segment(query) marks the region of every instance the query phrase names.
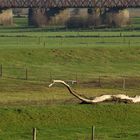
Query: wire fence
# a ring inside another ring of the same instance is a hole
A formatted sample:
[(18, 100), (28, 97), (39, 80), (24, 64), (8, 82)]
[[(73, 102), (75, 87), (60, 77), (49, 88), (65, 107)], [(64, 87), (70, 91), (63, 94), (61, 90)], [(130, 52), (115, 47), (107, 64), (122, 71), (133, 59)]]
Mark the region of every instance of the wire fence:
[[(80, 126), (82, 127), (54, 127), (56, 128), (49, 127), (45, 127), (43, 128), (39, 127), (35, 128), (19, 129), (15, 132), (14, 131), (10, 131), (2, 132), (0, 136), (0, 139), (5, 139), (9, 140), (13, 139), (24, 140), (49, 140), (56, 140), (54, 139), (65, 140), (97, 140), (112, 139), (116, 139), (121, 140), (124, 138), (126, 139), (130, 137), (130, 135), (132, 139), (138, 139), (139, 137), (139, 131), (132, 130), (131, 125), (130, 127), (126, 126), (121, 126), (120, 128), (122, 129), (118, 129), (117, 126), (114, 126), (115, 129), (111, 130), (113, 128), (106, 126), (85, 126), (86, 127)], [(127, 132), (126, 133), (126, 128), (129, 131)], [(116, 130), (117, 128), (117, 131), (113, 131)], [(132, 133), (131, 134), (131, 135), (128, 134)]]
[(63, 74), (50, 72), (45, 68), (40, 68), (38, 67), (34, 68), (18, 67), (12, 66), (8, 67), (6, 66), (0, 65), (0, 77), (3, 78), (8, 78), (21, 80), (34, 81), (41, 81), (50, 82), (55, 79), (63, 80), (70, 84), (75, 85), (80, 85), (88, 87), (92, 87), (109, 88), (116, 88), (131, 89), (135, 88), (136, 89), (140, 89), (140, 76), (126, 76), (120, 75), (122, 76), (99, 75), (83, 73), (65, 73)]
[[(67, 135), (69, 140), (74, 138), (74, 140), (86, 140), (84, 139), (89, 140), (93, 140), (97, 139), (97, 136), (99, 135), (95, 135), (95, 126), (90, 126), (92, 127), (88, 127), (84, 128), (85, 127), (77, 128), (79, 127), (75, 128), (66, 128), (66, 130), (59, 128), (59, 130), (53, 129), (54, 130), (47, 128), (46, 129), (40, 128), (42, 129), (38, 128), (33, 128), (29, 130), (30, 129), (23, 130), (19, 130), (16, 132), (10, 131), (12, 132), (2, 133), (0, 137), (1, 138), (5, 138), (9, 139), (10, 138), (11, 140), (11, 135), (13, 139), (23, 139), (21, 140), (30, 139), (34, 140), (45, 139), (43, 138), (48, 139), (55, 139), (57, 136), (59, 139), (67, 136), (64, 135)], [(65, 134), (63, 133), (69, 133), (67, 134), (63, 135)], [(56, 133), (58, 134), (55, 134)]]

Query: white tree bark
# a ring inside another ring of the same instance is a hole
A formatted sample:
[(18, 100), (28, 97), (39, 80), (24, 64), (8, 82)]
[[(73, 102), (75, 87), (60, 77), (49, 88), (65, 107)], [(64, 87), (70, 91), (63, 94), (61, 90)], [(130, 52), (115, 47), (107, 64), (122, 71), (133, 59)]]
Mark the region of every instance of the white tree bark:
[(67, 88), (70, 93), (71, 94), (83, 102), (91, 104), (99, 103), (104, 102), (117, 102), (132, 103), (140, 103), (140, 96), (130, 97), (126, 95), (122, 94), (114, 95), (104, 95), (97, 97), (93, 97), (95, 98), (91, 99), (84, 97), (75, 91), (69, 86), (71, 85), (69, 85), (65, 82), (61, 80), (53, 80), (53, 83), (52, 83), (48, 86), (51, 87), (56, 83), (58, 83), (62, 84), (67, 87)]

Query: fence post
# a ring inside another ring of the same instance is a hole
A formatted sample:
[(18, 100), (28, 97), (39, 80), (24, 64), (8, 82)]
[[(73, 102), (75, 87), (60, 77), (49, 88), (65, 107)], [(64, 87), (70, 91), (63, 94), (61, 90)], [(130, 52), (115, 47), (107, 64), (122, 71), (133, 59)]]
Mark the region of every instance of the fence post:
[(33, 140), (36, 140), (36, 128), (33, 128)]
[(39, 37), (38, 42), (39, 46), (41, 43), (41, 38)]
[(2, 77), (3, 73), (2, 63), (0, 66), (0, 77)]
[(123, 90), (127, 89), (126, 88), (126, 80), (127, 79), (123, 78)]
[(61, 37), (60, 40), (60, 47), (62, 47), (63, 37)]
[(28, 80), (28, 69), (26, 67), (25, 72), (25, 80)]
[(129, 48), (131, 45), (131, 43), (129, 39)]
[(50, 71), (50, 82), (52, 82), (53, 78), (52, 77), (52, 73)]
[(94, 140), (94, 134), (95, 128), (96, 127), (92, 126), (92, 133), (91, 140)]
[(44, 48), (46, 46), (46, 42), (44, 40)]
[(125, 37), (123, 37), (123, 43), (125, 43)]
[(78, 74), (76, 72), (76, 78), (75, 81), (76, 79), (76, 84), (78, 84)]
[(98, 81), (99, 87), (101, 87), (101, 77), (100, 75)]

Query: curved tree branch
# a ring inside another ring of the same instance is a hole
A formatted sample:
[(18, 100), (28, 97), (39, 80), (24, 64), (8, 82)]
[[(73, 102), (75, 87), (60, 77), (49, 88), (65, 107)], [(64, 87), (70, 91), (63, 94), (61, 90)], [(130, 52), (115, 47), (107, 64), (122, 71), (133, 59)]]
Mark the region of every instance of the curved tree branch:
[(127, 103), (140, 103), (140, 96), (130, 97), (126, 95), (122, 94), (116, 95), (104, 95), (97, 97), (96, 97), (92, 99), (91, 99), (84, 97), (75, 91), (69, 86), (71, 85), (69, 85), (65, 82), (61, 80), (53, 80), (53, 83), (52, 83), (48, 86), (51, 87), (56, 83), (59, 83), (65, 85), (63, 86), (67, 86), (66, 87), (70, 93), (71, 94), (80, 100), (86, 103), (92, 104), (97, 103), (108, 101), (122, 102)]

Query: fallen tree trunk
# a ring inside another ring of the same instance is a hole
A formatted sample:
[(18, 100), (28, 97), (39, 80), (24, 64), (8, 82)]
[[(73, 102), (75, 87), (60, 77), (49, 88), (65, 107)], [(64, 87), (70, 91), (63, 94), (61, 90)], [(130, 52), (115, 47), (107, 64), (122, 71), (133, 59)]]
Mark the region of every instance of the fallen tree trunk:
[(90, 99), (86, 97), (84, 97), (72, 89), (68, 84), (61, 80), (53, 80), (53, 83), (52, 83), (48, 86), (51, 87), (56, 83), (59, 83), (65, 85), (63, 86), (67, 86), (66, 87), (70, 93), (71, 94), (80, 100), (85, 103), (92, 104), (94, 104), (104, 102), (116, 102), (131, 103), (140, 103), (140, 96), (129, 97), (129, 96), (123, 94), (113, 95), (104, 95), (97, 97), (92, 98), (94, 99)]

